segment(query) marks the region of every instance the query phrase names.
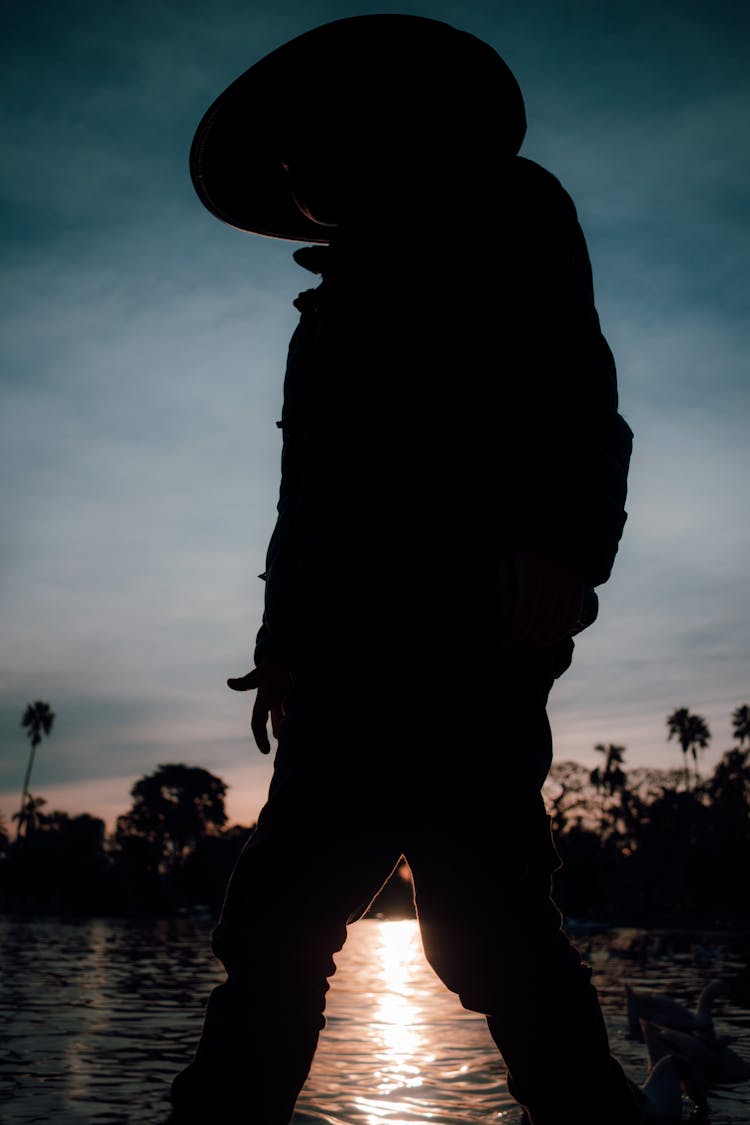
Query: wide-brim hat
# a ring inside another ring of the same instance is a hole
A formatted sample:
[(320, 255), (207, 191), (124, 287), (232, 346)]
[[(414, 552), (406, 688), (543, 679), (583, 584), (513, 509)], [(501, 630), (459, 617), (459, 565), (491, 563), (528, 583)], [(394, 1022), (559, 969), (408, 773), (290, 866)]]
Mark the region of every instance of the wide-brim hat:
[(290, 129), (305, 130), (312, 141), (325, 138), (331, 108), (355, 121), (362, 105), (398, 104), (399, 90), (406, 93), (409, 104), (415, 98), (424, 112), (469, 114), (474, 122), (480, 119), (487, 148), (500, 155), (516, 155), (526, 132), (524, 102), (515, 76), (494, 48), (476, 36), (438, 20), (403, 14), (372, 14), (334, 20), (304, 32), (261, 58), (227, 87), (210, 106), (199, 123), (190, 149), (190, 174), (199, 199), (214, 216), (238, 230), (291, 241), (328, 243), (327, 230), (304, 216), (296, 206), (281, 164), (282, 146)]

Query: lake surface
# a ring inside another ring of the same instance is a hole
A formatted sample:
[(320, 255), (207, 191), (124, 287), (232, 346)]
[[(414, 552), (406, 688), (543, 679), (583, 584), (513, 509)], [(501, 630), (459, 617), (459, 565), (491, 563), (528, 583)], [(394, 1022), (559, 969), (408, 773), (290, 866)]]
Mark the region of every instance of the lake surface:
[[(0, 963), (4, 1040), (0, 1062), (0, 1121), (5, 1125), (36, 1122), (163, 1125), (168, 1084), (189, 1058), (199, 1034), (207, 993), (225, 974), (209, 950), (209, 921), (61, 920), (0, 917)], [(367, 919), (353, 925), (329, 993), (328, 1018), (311, 1074), (297, 1105), (295, 1125), (458, 1125), (481, 1122), (519, 1125), (521, 1114), (506, 1092), (503, 1065), (481, 1017), (464, 1011), (425, 963), (416, 922)], [(707, 980), (721, 976), (728, 989), (715, 1008), (718, 1030), (730, 1036), (733, 1048), (750, 1060), (750, 968), (747, 936), (736, 934), (692, 934), (619, 929), (589, 935), (569, 929), (591, 963), (615, 1051), (632, 1078), (642, 1083), (648, 1073), (644, 1046), (626, 1037), (623, 982), (668, 993), (692, 1006)], [(710, 1125), (747, 1125), (750, 1120), (750, 1081), (715, 1094), (710, 1101)], [(683, 1118), (687, 1121), (693, 1104), (685, 1097)]]

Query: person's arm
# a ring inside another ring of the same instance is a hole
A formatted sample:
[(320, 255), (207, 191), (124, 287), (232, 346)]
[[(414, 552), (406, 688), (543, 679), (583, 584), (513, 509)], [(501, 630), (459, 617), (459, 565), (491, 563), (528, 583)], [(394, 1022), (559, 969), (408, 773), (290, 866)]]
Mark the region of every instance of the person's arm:
[(254, 668), (244, 676), (228, 678), (228, 686), (235, 691), (257, 690), (251, 717), (251, 728), (258, 750), (267, 755), (271, 749), (268, 733), (269, 719), (273, 736), (277, 738), (290, 683), (287, 651), (289, 638), (294, 626), (294, 585), (291, 573), (294, 567), (295, 516), (302, 470), (302, 393), (296, 377), (299, 373), (299, 351), (303, 346), (307, 329), (305, 311), (313, 306), (315, 290), (307, 290), (294, 301), (302, 316), (290, 342), (284, 389), (284, 403), (281, 421), (277, 424), (282, 431), (281, 475), (276, 521), (266, 553), (266, 570), (260, 577), (266, 582), (265, 605), (262, 623), (256, 637), (253, 656)]
[(550, 646), (578, 632), (583, 626), (587, 592), (585, 584), (578, 573), (556, 557), (534, 550), (517, 548), (508, 559), (511, 609), (507, 646), (510, 651), (530, 650)]
[(515, 481), (510, 523), (516, 573), (513, 636), (516, 643), (543, 644), (578, 631), (596, 611), (595, 588), (609, 579), (627, 516), (625, 506), (633, 433), (619, 412), (615, 361), (599, 326), (587, 247), (572, 200), (553, 176), (529, 162), (524, 162), (528, 202), (518, 244), (518, 322), (521, 326), (513, 358), (520, 373), (512, 395), (517, 427), (511, 446), (509, 470)]

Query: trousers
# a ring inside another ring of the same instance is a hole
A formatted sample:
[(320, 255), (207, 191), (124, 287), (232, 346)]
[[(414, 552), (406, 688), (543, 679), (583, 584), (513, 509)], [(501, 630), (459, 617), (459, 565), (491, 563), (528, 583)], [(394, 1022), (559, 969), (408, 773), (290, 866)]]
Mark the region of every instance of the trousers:
[(555, 673), (543, 655), (453, 678), (449, 689), (424, 675), (421, 683), (399, 684), (397, 675), (379, 687), (344, 663), (298, 670), (282, 723), (268, 797), (230, 879), (211, 947), (226, 969), (226, 980), (211, 992), (195, 1057), (171, 1083), (172, 1121), (288, 1125), (310, 1068), (325, 1018), (325, 996), (349, 927), (364, 915), (403, 856), (410, 866), (424, 953), (431, 967), (466, 1009), (483, 1014), (508, 1071), (508, 1089), (535, 1125), (635, 1125), (642, 1120), (628, 1080), (612, 1055), (591, 972), (567, 936), (551, 893), (552, 877), (559, 864), (541, 791), (552, 760), (552, 739), (545, 705)]

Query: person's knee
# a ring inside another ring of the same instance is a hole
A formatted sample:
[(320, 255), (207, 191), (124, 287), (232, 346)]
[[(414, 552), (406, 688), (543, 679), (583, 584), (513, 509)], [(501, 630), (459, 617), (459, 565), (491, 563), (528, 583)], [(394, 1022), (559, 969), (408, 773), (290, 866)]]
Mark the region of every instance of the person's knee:
[(504, 913), (447, 921), (422, 922), (422, 942), (427, 961), (448, 989), (457, 994), (463, 1006), (469, 1010), (489, 1014), (502, 1010), (510, 1010), (531, 997), (537, 988), (556, 988), (560, 981), (578, 975), (584, 968), (579, 955), (562, 930), (562, 917), (551, 899), (540, 893), (534, 901), (516, 905)]
[(508, 974), (507, 958), (501, 942), (495, 942), (489, 936), (491, 928), (477, 929), (470, 925), (453, 923), (440, 925), (422, 925), (422, 938), (425, 957), (433, 970), (447, 988), (458, 996), (462, 1006), (470, 1010), (485, 1013), (492, 1011), (499, 997), (508, 986)]

